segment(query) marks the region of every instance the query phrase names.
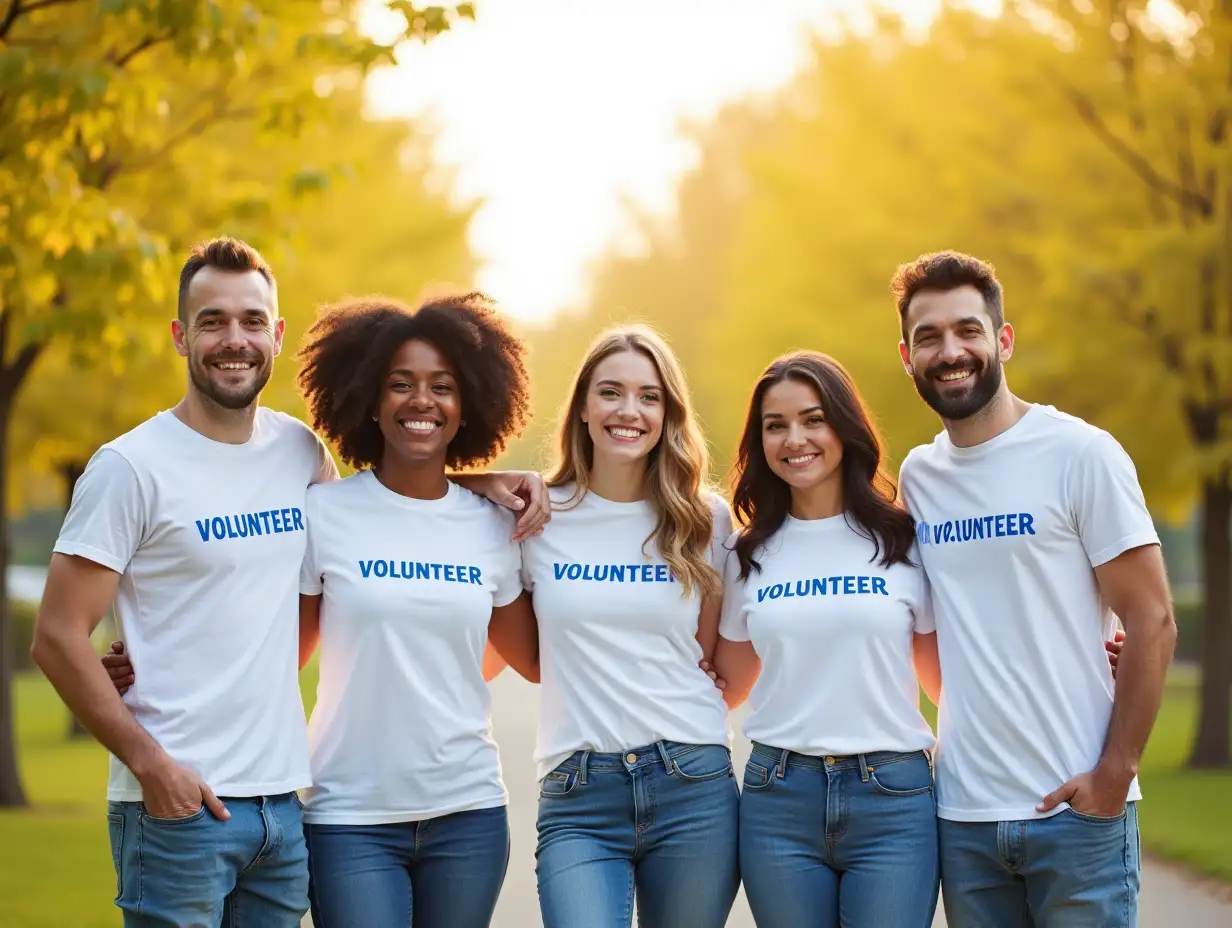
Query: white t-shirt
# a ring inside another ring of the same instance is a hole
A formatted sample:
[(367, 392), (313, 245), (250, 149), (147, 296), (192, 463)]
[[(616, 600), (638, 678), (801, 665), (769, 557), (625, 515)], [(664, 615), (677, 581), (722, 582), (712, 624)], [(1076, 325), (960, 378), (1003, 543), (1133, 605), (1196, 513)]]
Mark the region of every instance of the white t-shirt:
[[(1048, 406), (1033, 406), (1017, 424), (991, 440), (970, 448), (956, 448), (943, 431), (930, 445), (914, 448), (902, 465), (901, 482), (907, 504), (917, 520), (919, 548), (933, 595), (943, 679), (937, 763), (939, 816), (960, 822), (1037, 819), (1036, 804), (1071, 777), (1093, 769), (1100, 758), (1113, 703), (1113, 680), (1103, 643), (1114, 634), (1115, 618), (1101, 598), (1093, 570), (1127, 550), (1159, 542), (1131, 461), (1111, 435)], [(1128, 798), (1141, 798), (1136, 780)]]
[(313, 787), (304, 794), (308, 823), (362, 825), (423, 820), (461, 811), (504, 806), (507, 800), (497, 747), (491, 733), (489, 690), (481, 671), (493, 607), (508, 605), (521, 594), (519, 547), (511, 540), (514, 516), (451, 482), (442, 499), (413, 500), (384, 487), (369, 470), (311, 490), (307, 502), (309, 540), (299, 592), (322, 596), (319, 692), (309, 725)]
[[(761, 566), (741, 582), (734, 534), (726, 544), (725, 593), (720, 634), (729, 641), (751, 641), (762, 663), (761, 673), (749, 696), (751, 711), (744, 724), (744, 734), (752, 741), (813, 756), (921, 750), (934, 747), (934, 735), (919, 710), (919, 687), (912, 663), (913, 633), (932, 633), (934, 629), (922, 568), (900, 563), (884, 568), (870, 539), (862, 536), (841, 516), (805, 521), (790, 517), (754, 556)], [(920, 563), (913, 549), (912, 562)]]
[[(175, 761), (196, 771), (220, 798), (275, 795), (306, 786), (310, 781), (303, 707), (297, 682), (298, 572), (305, 546), (304, 498), (309, 484), (338, 476), (331, 455), (309, 428), (290, 416), (259, 407), (250, 440), (240, 445), (209, 440), (166, 410), (97, 450), (78, 481), (54, 551), (92, 560), (121, 574), (114, 605), (119, 632), (135, 670), (135, 683), (123, 697), (136, 719)], [(112, 756), (107, 798), (116, 802), (142, 799), (140, 783)]]
[[(729, 744), (725, 702), (711, 679), (697, 666), (703, 655), (696, 639), (701, 600), (696, 591), (687, 599), (650, 539), (657, 521), (650, 502), (618, 503), (588, 492), (576, 506), (555, 511), (543, 533), (522, 543), (523, 585), (531, 591), (539, 629), (541, 684), (538, 741), (535, 757), (541, 778), (575, 751), (617, 752), (663, 740), (692, 744)], [(711, 496), (716, 525), (707, 561), (720, 570), (723, 541), (732, 529), (730, 510), (719, 496)], [(572, 486), (549, 490), (554, 507), (571, 499)]]

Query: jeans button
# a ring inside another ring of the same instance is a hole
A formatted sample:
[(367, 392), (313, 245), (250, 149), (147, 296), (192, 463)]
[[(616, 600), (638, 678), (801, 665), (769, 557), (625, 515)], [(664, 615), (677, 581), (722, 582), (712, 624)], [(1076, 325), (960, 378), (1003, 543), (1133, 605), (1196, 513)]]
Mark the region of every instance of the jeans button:
[(638, 759), (637, 755), (633, 753), (626, 754), (626, 762), (631, 764), (636, 763)]
[(835, 758), (832, 756), (827, 756), (825, 759), (826, 764), (832, 766), (835, 762)]

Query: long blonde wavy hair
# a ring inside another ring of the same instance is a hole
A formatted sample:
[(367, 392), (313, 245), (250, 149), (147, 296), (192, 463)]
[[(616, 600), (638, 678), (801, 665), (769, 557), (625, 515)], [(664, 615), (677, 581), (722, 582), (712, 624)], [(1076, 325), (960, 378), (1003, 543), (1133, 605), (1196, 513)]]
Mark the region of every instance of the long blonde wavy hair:
[(709, 452), (693, 410), (684, 374), (673, 352), (657, 333), (643, 325), (611, 329), (598, 337), (581, 364), (559, 423), (557, 459), (546, 482), (550, 488), (574, 484), (576, 489), (564, 508), (577, 505), (589, 490), (589, 471), (593, 464), (594, 444), (582, 416), (595, 370), (605, 358), (623, 351), (641, 352), (655, 366), (665, 394), (664, 421), (660, 440), (648, 455), (645, 475), (646, 495), (657, 517), (657, 526), (645, 542), (653, 540), (687, 597), (696, 591), (704, 596), (720, 594), (722, 579), (706, 558), (712, 539), (714, 518), (708, 492)]

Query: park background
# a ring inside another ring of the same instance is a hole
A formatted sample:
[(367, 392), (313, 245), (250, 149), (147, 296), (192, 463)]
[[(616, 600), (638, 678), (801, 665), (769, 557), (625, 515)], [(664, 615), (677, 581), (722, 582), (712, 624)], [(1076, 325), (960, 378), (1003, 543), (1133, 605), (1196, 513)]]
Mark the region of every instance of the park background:
[[(118, 925), (104, 814), (105, 753), (79, 729), (27, 656), (45, 566), (74, 481), (96, 447), (179, 399), (186, 375), (169, 339), (177, 270), (190, 243), (225, 232), (256, 244), (275, 268), (288, 341), (262, 402), (301, 416), (294, 351), (322, 302), (380, 291), (408, 301), (440, 288), (483, 288), (509, 313), (531, 346), (534, 422), (496, 466), (543, 467), (557, 408), (587, 342), (608, 324), (645, 320), (663, 331), (682, 357), (722, 482), (755, 375), (777, 353), (802, 346), (832, 353), (852, 371), (879, 419), (894, 466), (939, 429), (898, 364), (898, 323), (887, 285), (896, 264), (941, 247), (970, 251), (996, 264), (1019, 340), (1007, 377), (1018, 395), (1074, 413), (1112, 432), (1133, 456), (1168, 559), (1180, 629), (1177, 662), (1143, 767), (1143, 849), (1219, 894), (1232, 886), (1232, 578), (1232, 4), (1218, 0), (1044, 0), (952, 6), (914, 0), (874, 7), (856, 0), (485, 1), (444, 7), (379, 0), (0, 0), (0, 539), (0, 784), (0, 925)], [(507, 763), (533, 731), (533, 707), (500, 678), (497, 734)], [(512, 867), (529, 867), (529, 848), (515, 846)], [(313, 667), (304, 676), (306, 705), (312, 702)], [(507, 924), (537, 924), (530, 910)], [(500, 725), (522, 726), (509, 743)]]

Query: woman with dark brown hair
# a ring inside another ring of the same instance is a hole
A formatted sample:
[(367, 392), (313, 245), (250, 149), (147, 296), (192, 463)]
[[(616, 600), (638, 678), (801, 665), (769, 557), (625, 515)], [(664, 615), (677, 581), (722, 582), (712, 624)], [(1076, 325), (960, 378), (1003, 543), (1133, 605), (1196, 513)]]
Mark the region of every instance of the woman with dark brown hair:
[(918, 708), (919, 683), (937, 700), (940, 686), (934, 628), (923, 570), (912, 561), (915, 531), (911, 516), (896, 503), (895, 484), (883, 469), (881, 440), (850, 376), (835, 360), (817, 353), (799, 352), (779, 358), (764, 371), (754, 390), (735, 466), (734, 509), (743, 525), (728, 543), (724, 602), (714, 663), (732, 708), (749, 698), (753, 709), (743, 728), (754, 747), (743, 776), (739, 834), (741, 874), (753, 914), (759, 925), (863, 928), (925, 928), (932, 923), (940, 878), (931, 755), (935, 737)]

